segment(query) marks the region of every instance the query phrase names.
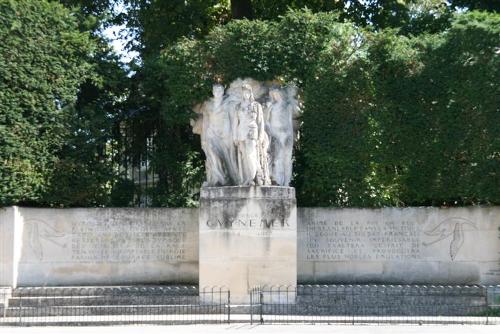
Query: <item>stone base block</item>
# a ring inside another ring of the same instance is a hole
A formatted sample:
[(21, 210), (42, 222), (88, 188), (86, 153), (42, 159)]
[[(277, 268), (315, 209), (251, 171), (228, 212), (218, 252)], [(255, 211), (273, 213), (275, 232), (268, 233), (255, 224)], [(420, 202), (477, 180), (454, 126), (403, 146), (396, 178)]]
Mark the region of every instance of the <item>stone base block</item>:
[[(237, 304), (250, 302), (249, 290), (256, 286), (271, 285), (296, 285), (297, 271), (297, 225), (295, 192), (294, 188), (270, 186), (258, 187), (209, 187), (201, 189), (199, 225), (199, 282), (200, 290), (223, 286), (227, 287), (231, 292), (231, 302)], [(294, 302), (294, 298), (289, 298), (287, 302)]]

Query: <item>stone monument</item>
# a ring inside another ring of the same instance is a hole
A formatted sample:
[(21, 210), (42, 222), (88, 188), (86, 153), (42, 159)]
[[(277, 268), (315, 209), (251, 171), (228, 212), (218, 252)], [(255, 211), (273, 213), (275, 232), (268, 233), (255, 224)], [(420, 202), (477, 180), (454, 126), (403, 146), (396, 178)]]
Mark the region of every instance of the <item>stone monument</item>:
[(213, 98), (193, 108), (199, 117), (192, 121), (193, 131), (201, 136), (201, 144), (206, 156), (206, 180), (201, 188), (199, 222), (199, 290), (216, 286), (225, 286), (230, 289), (233, 303), (249, 303), (248, 291), (255, 286), (270, 285), (296, 285), (297, 273), (297, 227), (295, 191), (289, 184), (292, 176), (292, 151), (297, 129), (297, 117), (299, 113), (299, 105), (294, 87), (285, 88), (248, 79), (237, 79), (226, 90), (220, 85), (213, 86)]

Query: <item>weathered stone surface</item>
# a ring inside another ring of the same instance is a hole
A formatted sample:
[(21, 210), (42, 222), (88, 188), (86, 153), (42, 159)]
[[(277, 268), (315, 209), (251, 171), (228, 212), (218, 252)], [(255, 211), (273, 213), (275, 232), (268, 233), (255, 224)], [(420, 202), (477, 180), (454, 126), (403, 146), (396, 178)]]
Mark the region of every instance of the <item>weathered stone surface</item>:
[(450, 284), (498, 284), (500, 280), (500, 207), (451, 208), (443, 209), (426, 207), (421, 208), (347, 209), (317, 208), (301, 208), (298, 212), (298, 272), (298, 282), (339, 283)]
[(292, 153), (298, 127), (299, 105), (296, 88), (292, 86), (284, 88), (247, 78), (234, 80), (226, 90), (220, 85), (213, 85), (213, 97), (203, 103), (196, 105), (193, 109), (199, 116), (191, 121), (193, 132), (200, 135), (202, 147), (206, 157), (205, 167), (206, 173), (206, 181), (203, 185), (210, 187), (234, 185), (248, 186), (255, 185), (271, 185), (288, 186), (292, 176)]
[(262, 313), (267, 314), (300, 315), (314, 315), (318, 316), (333, 315), (343, 315), (347, 318), (354, 315), (360, 316), (457, 316), (478, 315), (487, 311), (489, 303), (487, 296), (496, 287), (473, 286), (389, 285), (300, 285), (293, 289), (297, 296), (296, 304), (278, 307), (270, 299), (279, 295), (284, 299), (288, 291), (268, 288), (262, 289), (263, 301)]
[[(119, 315), (124, 316), (123, 320), (133, 322), (133, 315), (149, 315), (152, 321), (154, 316), (170, 314), (178, 314), (182, 312), (189, 314), (221, 314), (223, 309), (219, 305), (227, 304), (228, 295), (226, 291), (216, 291), (210, 296), (219, 304), (212, 307), (200, 306), (198, 288), (193, 286), (146, 286), (136, 285), (134, 286), (111, 286), (67, 287), (41, 287), (19, 288), (14, 289), (8, 299), (8, 304), (5, 309), (5, 320), (4, 314), (0, 314), (0, 325), (9, 318), (18, 321), (23, 318), (29, 321), (29, 317), (36, 317), (39, 322), (47, 321), (46, 317), (73, 317), (72, 322), (78, 317), (80, 321), (87, 322), (96, 321), (88, 317)], [(65, 318), (59, 320), (64, 323)]]
[(17, 207), (8, 207), (4, 208), (0, 208), (0, 286), (16, 287), (18, 275), (18, 265), (21, 254), (23, 226), (21, 222), (20, 223), (19, 211)]
[(15, 223), (24, 225), (22, 241), (22, 252), (19, 260), (17, 282), (19, 286), (56, 285), (80, 285), (101, 284), (106, 285), (156, 283), (164, 282), (173, 283), (196, 283), (198, 275), (198, 241), (197, 210), (183, 209), (51, 209), (19, 208), (21, 221)]
[(199, 285), (201, 290), (216, 286), (225, 286), (230, 289), (232, 303), (249, 303), (249, 289), (258, 285), (295, 285), (297, 276), (296, 229), (296, 205), (294, 188), (285, 187), (221, 187), (217, 188), (203, 188), (201, 192), (200, 210)]
[[(428, 208), (343, 209), (323, 208), (298, 208), (298, 281), (304, 283), (460, 284), (500, 284), (500, 207), (472, 207), (450, 209)], [(11, 207), (0, 209), (0, 286), (117, 284), (166, 283), (196, 284), (198, 280), (198, 209), (42, 209)], [(274, 266), (270, 269), (278, 279), (262, 284), (290, 284), (280, 273), (283, 267), (279, 260), (281, 246), (289, 252), (288, 243), (293, 238), (288, 230), (281, 231), (274, 225), (259, 236), (254, 224), (250, 230), (248, 225), (228, 229), (203, 227), (201, 232), (214, 233), (215, 241), (204, 245), (210, 249), (207, 253), (227, 250), (214, 267), (203, 267), (210, 272), (219, 273), (224, 261), (228, 261), (223, 270), (229, 270), (237, 258), (238, 252), (242, 251), (245, 259), (253, 256), (265, 258), (267, 253), (274, 254), (270, 261), (261, 263)], [(285, 187), (223, 187), (202, 189), (203, 201), (209, 204), (207, 213), (219, 218), (214, 224), (224, 224), (234, 218), (234, 212), (248, 218), (266, 219), (267, 225), (273, 221), (268, 218), (252, 216), (251, 212), (273, 216), (283, 208), (282, 200), (294, 202), (294, 189)], [(223, 285), (222, 280), (209, 285)]]

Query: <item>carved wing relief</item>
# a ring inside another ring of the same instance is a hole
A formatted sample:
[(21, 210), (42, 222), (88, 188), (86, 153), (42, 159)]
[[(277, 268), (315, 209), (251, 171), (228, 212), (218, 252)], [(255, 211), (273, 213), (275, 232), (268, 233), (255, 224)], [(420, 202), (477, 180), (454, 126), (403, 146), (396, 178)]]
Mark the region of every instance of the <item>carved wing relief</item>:
[(428, 230), (424, 231), (424, 234), (429, 237), (429, 241), (423, 243), (424, 246), (429, 246), (436, 243), (449, 238), (451, 239), (449, 249), (450, 257), (452, 261), (456, 258), (459, 251), (463, 245), (465, 240), (464, 231), (464, 226), (469, 226), (477, 230), (476, 224), (468, 219), (457, 217), (453, 217), (451, 218), (447, 218)]

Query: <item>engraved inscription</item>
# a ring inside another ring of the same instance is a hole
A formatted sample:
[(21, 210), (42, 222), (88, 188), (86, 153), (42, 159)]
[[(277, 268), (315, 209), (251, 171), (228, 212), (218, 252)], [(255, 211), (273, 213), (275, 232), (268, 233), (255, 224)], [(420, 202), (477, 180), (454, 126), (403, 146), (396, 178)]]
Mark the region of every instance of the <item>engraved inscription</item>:
[(306, 226), (306, 251), (303, 255), (306, 261), (319, 261), (386, 260), (398, 260), (419, 259), (421, 251), (421, 242), (416, 224), (409, 221), (370, 221), (366, 222), (354, 221), (343, 221), (339, 220), (334, 222), (320, 221), (310, 221)]
[(96, 262), (134, 262), (157, 261), (182, 261), (186, 259), (186, 243), (187, 235), (183, 221), (173, 225), (158, 221), (153, 221), (146, 224), (128, 224), (123, 221), (115, 220), (104, 223), (94, 222), (86, 222), (82, 224), (74, 223), (72, 227), (71, 240), (71, 261)]
[(242, 218), (228, 218), (224, 219), (218, 218), (213, 218), (206, 221), (206, 226), (212, 229), (222, 228), (241, 229), (257, 229), (262, 228), (273, 229), (286, 228), (290, 227), (289, 219), (281, 218), (277, 218), (271, 219), (259, 217), (246, 217)]
[(193, 244), (193, 233), (188, 230), (187, 221), (172, 219), (166, 219), (160, 215), (154, 214), (138, 214), (134, 213), (117, 215), (110, 212), (99, 215), (88, 215), (81, 219), (72, 219), (63, 223), (41, 219), (29, 219), (25, 221), (26, 235), (26, 241), (30, 251), (23, 257), (22, 262), (44, 262), (103, 263), (123, 262), (121, 263), (186, 261), (192, 258), (197, 251)]

